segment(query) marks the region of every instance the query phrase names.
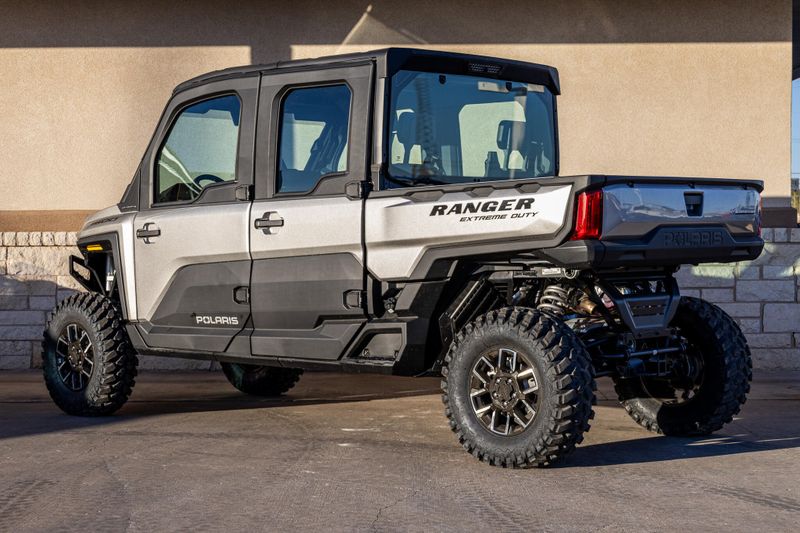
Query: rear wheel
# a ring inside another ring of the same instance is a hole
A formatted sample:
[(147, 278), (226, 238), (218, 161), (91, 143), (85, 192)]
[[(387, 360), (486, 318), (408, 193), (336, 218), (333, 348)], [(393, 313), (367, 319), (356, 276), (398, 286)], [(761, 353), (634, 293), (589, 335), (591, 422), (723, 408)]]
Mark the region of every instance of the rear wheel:
[(250, 365), (231, 363), (221, 363), (223, 373), (230, 383), (240, 391), (247, 394), (259, 396), (278, 396), (288, 391), (296, 384), (303, 372), (301, 369)]
[(43, 348), (43, 370), (46, 386), (53, 401), (68, 414), (84, 416), (98, 416), (111, 414), (125, 403), (132, 392), (138, 361), (123, 326), (120, 313), (114, 302), (97, 293), (81, 293), (70, 296), (62, 301), (51, 316), (44, 333)]
[(461, 444), (477, 458), (494, 465), (509, 467), (543, 466), (558, 460), (572, 451), (588, 429), (594, 400), (594, 382), (589, 357), (577, 336), (559, 320), (530, 309), (522, 308), (506, 308), (488, 313), (463, 329), (452, 344), (444, 362), (442, 388), (446, 414)]
[(704, 435), (719, 430), (735, 416), (745, 402), (752, 376), (751, 354), (745, 338), (738, 326), (724, 311), (710, 303), (696, 298), (683, 297), (671, 326), (676, 327), (685, 345), (685, 352), (678, 364), (676, 378), (668, 380), (648, 378), (619, 378), (614, 381), (620, 401), (628, 413), (637, 423), (654, 432), (677, 436)]

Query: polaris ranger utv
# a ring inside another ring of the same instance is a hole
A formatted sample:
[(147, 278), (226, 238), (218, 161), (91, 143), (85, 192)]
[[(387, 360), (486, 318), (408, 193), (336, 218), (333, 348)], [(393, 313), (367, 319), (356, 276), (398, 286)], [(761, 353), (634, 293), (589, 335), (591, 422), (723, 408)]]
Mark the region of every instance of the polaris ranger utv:
[(305, 369), (441, 376), (445, 413), (461, 444), (478, 459), (508, 467), (547, 465), (571, 452), (590, 425), (596, 377), (610, 377), (628, 414), (649, 430), (670, 435), (708, 434), (728, 423), (744, 403), (751, 376), (751, 356), (739, 326), (718, 307), (697, 298), (681, 297), (673, 275), (682, 264), (751, 260), (760, 254), (760, 182), (725, 179), (590, 175), (559, 177), (556, 99), (560, 78), (553, 67), (494, 58), (419, 50), (388, 50), (221, 70), (190, 80), (176, 87), (135, 175), (119, 204), (89, 217), (79, 236), (80, 257), (72, 256), (69, 270), (86, 290), (59, 303), (44, 333), (44, 377), (55, 404), (74, 416), (108, 415), (122, 406), (132, 391), (139, 353), (220, 361), (226, 378), (245, 394), (276, 395), (290, 390)]

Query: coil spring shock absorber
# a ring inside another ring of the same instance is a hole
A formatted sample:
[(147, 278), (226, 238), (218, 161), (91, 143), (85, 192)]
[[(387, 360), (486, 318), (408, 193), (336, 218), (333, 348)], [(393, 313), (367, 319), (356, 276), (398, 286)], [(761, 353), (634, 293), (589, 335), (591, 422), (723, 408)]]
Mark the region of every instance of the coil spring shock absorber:
[(537, 309), (548, 312), (557, 316), (563, 316), (569, 309), (568, 298), (569, 294), (568, 290), (557, 285), (548, 285), (542, 292)]

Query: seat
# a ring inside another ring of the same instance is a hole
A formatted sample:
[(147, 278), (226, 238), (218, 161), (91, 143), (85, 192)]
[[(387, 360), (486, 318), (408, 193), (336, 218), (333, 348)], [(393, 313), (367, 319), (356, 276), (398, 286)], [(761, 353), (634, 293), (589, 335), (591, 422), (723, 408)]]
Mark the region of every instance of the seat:
[(400, 114), (397, 120), (396, 127), (396, 133), (398, 142), (404, 147), (403, 165), (408, 164), (411, 151), (417, 143), (417, 133), (416, 114), (412, 111), (407, 111)]
[[(509, 177), (536, 177), (549, 175), (552, 169), (551, 161), (545, 156), (544, 145), (541, 141), (530, 137), (526, 123), (521, 121), (503, 120), (498, 124), (497, 145), (504, 154), (504, 163), (503, 170), (507, 172)], [(511, 164), (514, 157), (521, 159), (521, 166)]]
[(525, 168), (524, 158), (527, 151), (526, 149), (527, 133), (526, 123), (522, 121), (503, 120), (498, 123), (497, 145), (504, 155), (504, 161), (503, 170), (510, 171), (510, 162), (513, 155), (517, 154), (524, 159), (521, 169)]

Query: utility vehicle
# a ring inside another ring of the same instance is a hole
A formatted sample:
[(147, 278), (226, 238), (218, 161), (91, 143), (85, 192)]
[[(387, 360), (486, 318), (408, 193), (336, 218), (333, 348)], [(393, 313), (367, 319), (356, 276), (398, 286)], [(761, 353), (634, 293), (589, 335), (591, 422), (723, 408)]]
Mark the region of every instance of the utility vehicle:
[(372, 52), (227, 69), (192, 79), (176, 87), (134, 176), (118, 204), (89, 217), (79, 235), (80, 256), (72, 256), (69, 269), (86, 290), (59, 303), (44, 333), (44, 376), (53, 400), (67, 413), (86, 416), (111, 414), (125, 403), (134, 384), (138, 354), (219, 360), (230, 383), (247, 394), (276, 395), (290, 390), (305, 369), (441, 376), (445, 413), (460, 443), (474, 456), (495, 465), (518, 467), (549, 464), (572, 451), (590, 425), (596, 377), (611, 377), (626, 411), (646, 429), (670, 435), (706, 434), (720, 429), (738, 412), (749, 389), (752, 357), (739, 326), (718, 307), (694, 297), (681, 297), (674, 275), (682, 264), (751, 260), (761, 253), (759, 180), (591, 175), (560, 177), (556, 102), (560, 80), (554, 67), (502, 59), (422, 50), (388, 49)]

